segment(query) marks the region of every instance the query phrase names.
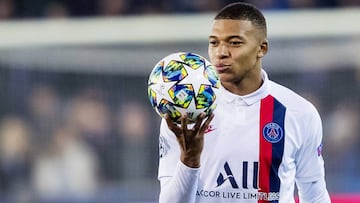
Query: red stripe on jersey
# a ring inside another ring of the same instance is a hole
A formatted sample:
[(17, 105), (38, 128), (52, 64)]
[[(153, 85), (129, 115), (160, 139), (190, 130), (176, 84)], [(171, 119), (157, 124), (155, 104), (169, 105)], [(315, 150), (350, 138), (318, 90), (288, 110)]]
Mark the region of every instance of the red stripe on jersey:
[[(274, 102), (274, 98), (270, 95), (265, 98), (261, 100), (260, 111), (260, 127), (259, 132), (260, 142), (259, 163), (259, 192), (263, 192), (267, 194), (269, 194), (270, 190), (270, 175), (272, 160), (272, 144), (266, 140), (263, 136), (263, 129), (265, 125), (273, 121)], [(269, 201), (259, 199), (257, 203), (264, 203)]]
[(258, 203), (272, 202), (274, 203), (278, 202), (279, 193), (280, 189), (280, 179), (278, 175), (278, 170), (281, 163), (284, 151), (285, 133), (284, 125), (286, 108), (277, 100), (270, 95), (265, 98), (261, 100), (260, 113), (260, 132), (259, 137), (260, 141), (259, 158), (259, 198)]

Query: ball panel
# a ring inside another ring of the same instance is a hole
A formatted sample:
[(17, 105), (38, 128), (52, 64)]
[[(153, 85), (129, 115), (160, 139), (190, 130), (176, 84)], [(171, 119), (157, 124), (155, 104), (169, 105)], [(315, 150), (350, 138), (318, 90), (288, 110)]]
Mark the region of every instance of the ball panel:
[(157, 108), (158, 111), (162, 117), (166, 115), (164, 114), (168, 114), (170, 116), (171, 120), (177, 121), (179, 120), (181, 116), (181, 112), (180, 112), (175, 108), (174, 104), (164, 99), (162, 99), (159, 103), (158, 107)]
[(150, 102), (152, 107), (155, 108), (157, 105), (156, 96), (157, 96), (155, 91), (150, 88), (152, 87), (149, 87), (148, 90), (148, 94)]
[(184, 61), (184, 63), (193, 69), (195, 69), (195, 70), (203, 66), (204, 66), (204, 60), (201, 56), (190, 53), (183, 53), (185, 54), (180, 54), (180, 58)]
[(214, 104), (212, 105), (204, 111), (207, 116), (211, 114), (215, 109), (217, 105), (216, 103), (212, 103)]
[(215, 100), (216, 99), (215, 94), (211, 86), (207, 85), (201, 85), (198, 92), (196, 97), (195, 98), (196, 108), (199, 109), (207, 108), (211, 106)]
[(173, 100), (176, 105), (183, 108), (188, 108), (189, 105), (195, 94), (194, 95), (194, 90), (191, 84), (185, 84), (183, 85), (175, 85), (169, 89), (168, 93)]
[(183, 79), (187, 76), (187, 72), (185, 68), (184, 69), (184, 64), (180, 62), (175, 60), (171, 60), (165, 68), (163, 68), (163, 78), (164, 82), (177, 81), (179, 81)]
[(215, 68), (211, 65), (207, 65), (205, 68), (204, 72), (204, 76), (209, 80), (213, 87), (218, 88), (220, 87), (220, 80)]
[(164, 63), (164, 61), (162, 61), (158, 63), (154, 68), (150, 74), (148, 82), (148, 86), (149, 85), (155, 84), (160, 82), (161, 79), (162, 81), (162, 75)]

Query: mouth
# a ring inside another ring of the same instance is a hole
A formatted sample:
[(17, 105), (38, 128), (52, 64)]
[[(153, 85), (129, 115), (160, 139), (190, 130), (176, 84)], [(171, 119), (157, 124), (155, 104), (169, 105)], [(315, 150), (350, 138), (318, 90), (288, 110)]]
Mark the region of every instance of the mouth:
[(226, 72), (230, 67), (230, 65), (220, 64), (216, 64), (215, 66), (217, 71), (219, 74), (222, 73)]

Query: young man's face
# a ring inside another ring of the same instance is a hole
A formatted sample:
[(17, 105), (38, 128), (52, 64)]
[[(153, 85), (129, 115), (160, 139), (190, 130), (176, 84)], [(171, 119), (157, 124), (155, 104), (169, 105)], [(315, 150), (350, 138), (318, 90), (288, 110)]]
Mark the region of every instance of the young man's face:
[[(261, 67), (260, 58), (267, 52), (267, 42), (262, 32), (254, 26), (253, 26), (251, 22), (246, 20), (241, 20), (221, 19), (219, 20), (214, 20), (209, 39), (208, 53), (212, 64), (215, 65), (220, 76), (222, 83), (240, 83), (245, 79), (253, 77), (254, 74), (258, 74)], [(264, 47), (264, 42), (266, 42), (266, 47)]]

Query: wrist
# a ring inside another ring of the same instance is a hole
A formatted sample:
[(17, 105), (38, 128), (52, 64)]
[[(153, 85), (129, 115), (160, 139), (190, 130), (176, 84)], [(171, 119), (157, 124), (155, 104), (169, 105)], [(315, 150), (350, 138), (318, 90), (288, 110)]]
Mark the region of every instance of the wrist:
[(191, 156), (181, 155), (180, 159), (183, 164), (191, 168), (199, 168), (200, 166), (200, 156)]

